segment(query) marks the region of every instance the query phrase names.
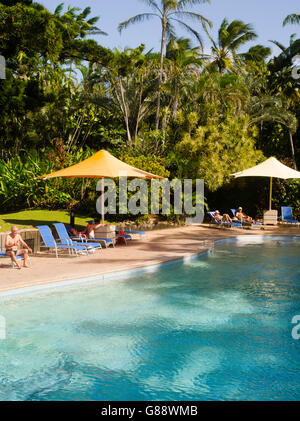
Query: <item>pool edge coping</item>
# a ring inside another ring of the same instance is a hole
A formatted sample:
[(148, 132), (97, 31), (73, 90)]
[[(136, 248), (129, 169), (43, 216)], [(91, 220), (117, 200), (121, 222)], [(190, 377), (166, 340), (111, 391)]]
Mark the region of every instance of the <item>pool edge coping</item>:
[(161, 262), (142, 266), (130, 269), (126, 269), (117, 271), (113, 271), (102, 274), (91, 275), (91, 276), (72, 279), (45, 282), (44, 284), (33, 285), (22, 287), (18, 287), (6, 290), (0, 291), (0, 301), (19, 296), (25, 296), (38, 293), (55, 291), (61, 289), (65, 289), (69, 287), (73, 287), (103, 282), (109, 280), (116, 280), (119, 278), (127, 279), (132, 276), (136, 276), (151, 272), (155, 272), (166, 267), (182, 263), (184, 264), (200, 256), (209, 254), (214, 247), (214, 243), (213, 246), (202, 251), (193, 253), (182, 257), (171, 258)]
[(99, 274), (72, 279), (52, 281), (46, 282), (42, 284), (14, 288), (6, 290), (0, 291), (0, 302), (20, 296), (24, 296), (70, 288), (78, 286), (95, 284), (109, 280), (116, 280), (119, 278), (127, 279), (132, 276), (136, 276), (151, 272), (155, 272), (166, 267), (179, 264), (185, 264), (201, 256), (209, 255), (216, 245), (223, 243), (237, 241), (250, 238), (253, 240), (255, 237), (256, 241), (270, 239), (276, 237), (289, 239), (292, 238), (300, 238), (300, 235), (279, 235), (273, 234), (263, 235), (263, 234), (254, 236), (247, 234), (243, 235), (236, 235), (236, 236), (219, 239), (209, 240), (202, 240), (205, 241), (211, 241), (213, 245), (202, 251), (193, 252), (185, 256), (172, 258), (161, 262), (142, 266), (134, 268), (108, 272), (103, 274)]

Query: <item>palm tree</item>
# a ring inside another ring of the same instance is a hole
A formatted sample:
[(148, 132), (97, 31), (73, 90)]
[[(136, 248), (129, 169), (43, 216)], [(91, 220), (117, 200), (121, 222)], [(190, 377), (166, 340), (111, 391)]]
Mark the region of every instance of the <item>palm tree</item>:
[(288, 24), (300, 24), (300, 14), (291, 14), (289, 15), (285, 18), (285, 19), (283, 23), (283, 26), (286, 26)]
[(213, 45), (212, 50), (213, 63), (217, 66), (219, 72), (221, 73), (227, 69), (231, 70), (233, 71), (238, 63), (238, 59), (237, 50), (247, 42), (256, 38), (257, 36), (250, 24), (246, 24), (239, 20), (234, 20), (230, 24), (226, 18), (225, 18), (222, 23), (218, 32), (218, 39), (216, 43), (208, 33), (208, 35)]
[(291, 110), (291, 101), (282, 94), (277, 94), (267, 95), (260, 97), (252, 96), (248, 108), (248, 112), (251, 117), (250, 121), (250, 125), (255, 125), (259, 123), (271, 122), (272, 123), (277, 122), (284, 126), (288, 129), (291, 152), (294, 168), (297, 169), (293, 136), (296, 132), (298, 127), (298, 123), (296, 115)]
[(240, 54), (240, 57), (244, 59), (246, 63), (247, 62), (254, 62), (259, 64), (264, 63), (266, 63), (267, 59), (272, 53), (272, 52), (271, 48), (263, 46), (264, 45), (258, 45), (251, 47), (246, 53)]
[[(291, 73), (293, 65), (293, 59), (298, 53), (300, 45), (300, 40), (296, 39), (296, 34), (291, 34), (290, 39), (289, 46), (287, 47), (276, 41), (272, 41), (282, 52), (269, 63), (269, 68), (271, 72), (271, 76), (270, 80), (271, 86), (274, 92), (279, 92), (285, 96), (285, 109), (283, 109), (282, 115), (287, 117), (290, 114), (297, 115), (297, 105), (299, 104), (300, 94), (297, 81), (291, 78)], [(289, 131), (289, 135), (293, 161), (296, 169), (295, 150), (293, 136), (297, 130), (298, 122), (293, 122), (293, 118), (290, 118), (291, 123), (286, 125)]]
[(293, 62), (293, 58), (299, 53), (300, 43), (300, 39), (296, 39), (297, 34), (292, 34), (290, 37), (289, 45), (286, 47), (279, 42), (275, 40), (270, 40), (270, 42), (277, 46), (281, 51), (281, 52), (278, 56), (273, 58), (270, 64), (270, 69), (274, 75), (277, 72), (281, 72), (286, 69), (291, 73), (291, 63)]
[(104, 67), (99, 64), (93, 64), (94, 72), (87, 81), (93, 89), (83, 86), (84, 95), (88, 103), (96, 104), (118, 118), (121, 117), (125, 124), (128, 142), (127, 147), (137, 147), (139, 129), (141, 122), (151, 115), (153, 115), (156, 100), (155, 91), (157, 84), (157, 61), (155, 56), (150, 52), (144, 53), (144, 44), (135, 49), (126, 49), (122, 51), (119, 49), (114, 49), (113, 54), (113, 58), (108, 66)]
[(230, 115), (234, 117), (240, 116), (247, 104), (249, 99), (249, 92), (240, 75), (233, 73), (225, 73), (221, 74), (217, 72), (208, 72), (199, 79), (198, 86), (200, 95), (199, 98), (199, 102), (203, 104), (208, 118), (212, 121), (217, 122), (221, 115)]
[(161, 38), (160, 63), (158, 82), (158, 91), (156, 115), (156, 130), (159, 129), (161, 94), (163, 72), (164, 52), (167, 38), (170, 39), (175, 38), (175, 32), (174, 23), (181, 26), (190, 33), (194, 35), (202, 47), (202, 41), (199, 33), (185, 22), (185, 19), (193, 20), (201, 24), (204, 29), (207, 25), (212, 26), (211, 22), (202, 15), (186, 10), (186, 6), (192, 6), (197, 4), (210, 3), (210, 0), (160, 0), (160, 4), (154, 0), (141, 0), (145, 3), (154, 11), (151, 13), (145, 13), (134, 16), (120, 23), (118, 28), (120, 32), (124, 29), (133, 24), (138, 23), (155, 18), (159, 18), (161, 22), (162, 33)]
[(173, 39), (167, 44), (166, 53), (166, 58), (168, 67), (169, 93), (171, 100), (170, 105), (172, 105), (172, 115), (175, 119), (177, 112), (179, 103), (180, 93), (189, 81), (191, 76), (199, 74), (199, 68), (203, 63), (200, 53), (199, 48), (192, 48), (191, 43), (189, 39), (179, 38), (181, 39)]

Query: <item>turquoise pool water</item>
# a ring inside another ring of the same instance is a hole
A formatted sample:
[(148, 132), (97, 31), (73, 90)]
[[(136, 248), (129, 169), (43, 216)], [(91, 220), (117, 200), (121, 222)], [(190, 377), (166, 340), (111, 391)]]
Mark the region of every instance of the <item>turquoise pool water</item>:
[(171, 265), (162, 270), (121, 280), (108, 280), (94, 284), (18, 297), (0, 302), (0, 314), (7, 319), (7, 339), (0, 341), (0, 400), (295, 400), (300, 399), (300, 342), (292, 338), (292, 317), (300, 312), (300, 241), (291, 239), (274, 239), (263, 243), (257, 238), (217, 245), (210, 255), (197, 258), (188, 263)]

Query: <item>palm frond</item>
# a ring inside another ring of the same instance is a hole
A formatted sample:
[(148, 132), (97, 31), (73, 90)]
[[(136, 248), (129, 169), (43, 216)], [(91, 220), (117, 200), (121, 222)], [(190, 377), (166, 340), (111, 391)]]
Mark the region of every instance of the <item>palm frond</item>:
[(89, 34), (95, 35), (99, 35), (108, 36), (108, 33), (105, 32), (98, 28), (91, 28), (91, 30), (89, 30)]
[(175, 28), (174, 27), (170, 22), (171, 21), (167, 21), (166, 28), (166, 32), (168, 41), (173, 40), (176, 38)]
[(184, 22), (174, 17), (169, 19), (176, 21), (180, 26), (184, 27), (187, 31), (188, 32), (195, 36), (199, 43), (201, 48), (203, 49), (203, 42), (201, 37), (199, 33), (190, 26)]
[(209, 3), (210, 3), (210, 0), (180, 0), (178, 4), (178, 8), (179, 10), (185, 8), (187, 6), (192, 6), (200, 4)]
[(300, 15), (298, 14), (292, 14), (288, 15), (285, 19), (283, 23), (283, 26), (286, 26), (288, 24), (300, 24)]
[(222, 23), (218, 33), (218, 37), (219, 47), (224, 48), (229, 48), (233, 51), (238, 49), (242, 45), (248, 41), (255, 39), (257, 36), (250, 24), (245, 24), (243, 21), (237, 20), (232, 21), (229, 25), (227, 19), (224, 19)]
[(226, 39), (227, 41), (228, 36), (229, 36), (227, 28), (228, 28), (229, 23), (227, 19), (225, 18), (224, 18), (218, 31), (218, 45), (221, 47), (223, 44)]
[(54, 12), (54, 15), (60, 15), (61, 11), (63, 10), (64, 4), (65, 3), (60, 3), (56, 8)]
[(236, 56), (244, 60), (249, 61), (262, 62), (266, 62), (267, 58), (272, 54), (272, 52), (271, 48), (267, 47), (264, 46), (259, 44), (259, 45), (254, 46), (249, 49), (248, 52), (239, 54)]
[(157, 11), (161, 14), (162, 14), (162, 12), (157, 3), (155, 2), (157, 1), (151, 0), (139, 0), (144, 3), (145, 3), (149, 6), (153, 8), (153, 9)]
[(139, 14), (135, 16), (128, 19), (129, 20), (124, 21), (119, 24), (118, 29), (121, 34), (122, 30), (127, 28), (131, 25), (136, 23), (140, 23), (144, 21), (145, 20), (149, 20), (154, 17), (158, 17), (161, 18), (158, 14), (152, 13), (142, 13), (144, 14)]
[(239, 47), (247, 42), (255, 39), (256, 37), (257, 39), (257, 34), (253, 32), (247, 32), (234, 40), (230, 45), (231, 50), (234, 51), (238, 49)]
[(177, 11), (172, 13), (168, 16), (174, 15), (179, 18), (188, 18), (195, 21), (200, 22), (203, 26), (203, 24), (207, 24), (211, 29), (212, 27), (212, 22), (206, 18), (202, 15), (193, 12), (185, 11)]
[(97, 94), (88, 94), (84, 93), (82, 97), (84, 101), (86, 101), (99, 106), (104, 109), (108, 111), (112, 111), (116, 109), (116, 103), (110, 98), (106, 96)]
[(91, 8), (90, 7), (86, 7), (81, 13), (77, 15), (77, 20), (82, 20), (86, 18), (91, 12)]
[(282, 44), (279, 42), (275, 40), (269, 40), (269, 42), (273, 43), (275, 45), (284, 52), (286, 49), (286, 47)]
[(203, 27), (204, 31), (212, 43), (214, 48), (217, 48), (217, 46), (211, 35), (208, 30), (206, 26), (207, 25), (203, 25)]
[(91, 26), (94, 26), (97, 22), (99, 19), (99, 17), (95, 17), (90, 19), (86, 22)]

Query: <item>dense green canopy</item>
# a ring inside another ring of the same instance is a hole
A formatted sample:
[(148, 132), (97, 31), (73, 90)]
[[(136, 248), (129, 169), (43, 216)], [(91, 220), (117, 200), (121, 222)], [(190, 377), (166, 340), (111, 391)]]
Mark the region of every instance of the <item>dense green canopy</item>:
[[(35, 206), (55, 208), (75, 206), (94, 207), (95, 187), (90, 181), (54, 181), (48, 184), (33, 179), (37, 176), (77, 162), (104, 148), (132, 165), (163, 176), (205, 179), (208, 205), (226, 210), (228, 205), (235, 206), (238, 194), (252, 213), (264, 208), (265, 184), (254, 185), (245, 192), (241, 181), (232, 181), (229, 174), (254, 165), (272, 155), (291, 167), (300, 167), (299, 115), (299, 80), (293, 77), (293, 67), (299, 64), (294, 58), (300, 50), (300, 40), (293, 34), (288, 47), (273, 41), (281, 51), (274, 58), (269, 47), (261, 45), (247, 46), (258, 36), (252, 24), (238, 20), (224, 19), (217, 33), (217, 40), (212, 36), (211, 23), (201, 12), (203, 0), (178, 2), (167, 0), (145, 1), (145, 14), (130, 17), (118, 26), (121, 31), (131, 24), (148, 25), (149, 18), (160, 19), (162, 32), (152, 35), (162, 40), (160, 53), (145, 50), (142, 35), (135, 48), (122, 50), (105, 48), (95, 40), (94, 35), (106, 35), (101, 29), (101, 19), (91, 16), (90, 8), (81, 9), (59, 4), (53, 14), (40, 4), (30, 1), (0, 0), (0, 54), (6, 58), (6, 79), (0, 81), (0, 211)], [(299, 182), (278, 182), (275, 186), (274, 198), (294, 207), (295, 215), (300, 214)], [(300, 23), (299, 14), (292, 14), (284, 20), (284, 25)], [(178, 26), (186, 30), (187, 38), (178, 38), (176, 33)], [(203, 50), (202, 40), (205, 33), (209, 35), (210, 44)], [(251, 196), (256, 193), (255, 204)]]

